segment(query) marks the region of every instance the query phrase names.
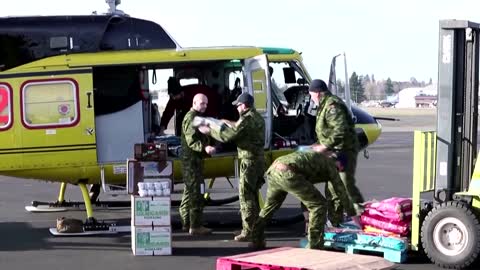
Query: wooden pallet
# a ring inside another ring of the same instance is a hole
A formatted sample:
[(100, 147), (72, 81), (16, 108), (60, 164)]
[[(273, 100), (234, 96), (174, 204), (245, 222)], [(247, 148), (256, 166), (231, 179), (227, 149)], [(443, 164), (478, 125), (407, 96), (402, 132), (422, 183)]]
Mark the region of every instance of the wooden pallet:
[(406, 261), (407, 259), (407, 252), (406, 250), (402, 251), (394, 250), (386, 248), (381, 247), (377, 247), (362, 245), (353, 244), (349, 244), (345, 246), (345, 251), (350, 254), (357, 254), (363, 251), (379, 253), (383, 253), (383, 258), (391, 262), (398, 263), (402, 263)]
[(216, 270), (243, 270), (249, 269), (272, 270), (305, 270), (309, 269), (314, 270), (321, 270), (342, 269), (346, 270), (353, 269), (375, 269), (379, 270), (394, 269), (396, 265), (382, 258), (372, 256), (358, 255), (327, 251), (297, 248), (287, 247), (281, 247), (257, 252), (247, 253), (233, 256), (217, 258)]
[[(324, 246), (328, 248), (339, 250), (343, 250), (349, 254), (357, 254), (361, 252), (381, 253), (383, 256), (383, 258), (391, 262), (398, 263), (404, 263), (407, 259), (407, 250), (402, 251), (381, 247), (377, 246), (363, 245), (351, 243), (341, 243), (337, 242), (325, 241)], [(307, 242), (306, 238), (300, 241), (300, 247), (305, 247)]]

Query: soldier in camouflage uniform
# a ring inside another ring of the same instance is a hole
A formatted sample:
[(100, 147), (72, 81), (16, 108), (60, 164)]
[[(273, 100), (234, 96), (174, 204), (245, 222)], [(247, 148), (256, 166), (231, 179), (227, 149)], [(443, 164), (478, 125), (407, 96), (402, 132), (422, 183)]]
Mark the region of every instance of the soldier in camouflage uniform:
[(232, 141), (236, 143), (240, 162), (240, 171), (239, 192), (240, 208), (242, 220), (242, 229), (241, 233), (233, 238), (237, 241), (247, 241), (251, 238), (252, 226), (259, 214), (259, 210), (258, 191), (264, 183), (263, 177), (265, 164), (264, 155), (265, 127), (265, 123), (263, 118), (253, 107), (254, 101), (253, 97), (247, 93), (242, 93), (232, 104), (237, 106), (240, 116), (239, 120), (233, 124), (233, 127), (225, 126), (219, 131), (203, 126), (198, 129), (205, 134), (210, 134), (213, 138), (221, 142), (227, 142)]
[(348, 197), (344, 186), (339, 176), (336, 165), (335, 160), (329, 157), (324, 153), (319, 152), (320, 146), (315, 144), (312, 151), (302, 152), (296, 152), (277, 158), (267, 171), (266, 175), (268, 183), (268, 188), (266, 201), (265, 205), (260, 214), (258, 219), (255, 223), (251, 246), (256, 249), (260, 249), (265, 247), (265, 241), (264, 230), (267, 223), (276, 210), (280, 208), (288, 193), (290, 193), (301, 201), (309, 211), (310, 218), (310, 222), (308, 230), (308, 237), (309, 243), (307, 248), (318, 249), (322, 248), (324, 242), (323, 238), (324, 226), (326, 222), (326, 199), (314, 185), (318, 183), (327, 183), (331, 184), (332, 190), (336, 194), (335, 199), (344, 206), (349, 216), (355, 216), (356, 214), (354, 207)]
[(201, 235), (210, 234), (212, 230), (202, 226), (202, 219), (203, 205), (204, 201), (201, 192), (201, 185), (204, 181), (203, 174), (203, 157), (207, 155), (215, 153), (215, 148), (208, 145), (209, 141), (208, 136), (202, 134), (193, 127), (193, 120), (195, 116), (201, 115), (205, 112), (208, 102), (207, 96), (198, 93), (194, 98), (192, 107), (183, 119), (182, 126), (181, 142), (183, 151), (182, 160), (183, 177), (185, 186), (179, 211), (182, 221), (183, 229), (188, 230), (191, 235)]
[[(357, 205), (364, 202), (364, 198), (356, 185), (355, 174), (359, 149), (359, 144), (357, 135), (355, 131), (354, 122), (346, 105), (341, 99), (330, 92), (325, 82), (317, 79), (312, 81), (310, 85), (309, 90), (312, 99), (318, 107), (315, 130), (317, 135), (318, 143), (322, 145), (320, 151), (332, 151), (344, 155), (346, 158), (345, 170), (339, 174), (346, 188), (351, 201)], [(329, 205), (329, 214), (340, 213), (341, 205)], [(338, 221), (339, 217), (330, 216), (333, 220)], [(327, 197), (332, 194), (327, 193)], [(356, 210), (361, 212), (361, 209)]]

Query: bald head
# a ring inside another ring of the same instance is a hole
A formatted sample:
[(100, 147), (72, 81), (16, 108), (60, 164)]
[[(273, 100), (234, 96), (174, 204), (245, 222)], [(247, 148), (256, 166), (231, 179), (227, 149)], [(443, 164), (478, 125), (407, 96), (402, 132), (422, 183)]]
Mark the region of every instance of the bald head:
[(193, 101), (192, 108), (196, 111), (202, 113), (204, 113), (207, 107), (208, 103), (208, 98), (203, 94), (196, 94), (193, 99)]

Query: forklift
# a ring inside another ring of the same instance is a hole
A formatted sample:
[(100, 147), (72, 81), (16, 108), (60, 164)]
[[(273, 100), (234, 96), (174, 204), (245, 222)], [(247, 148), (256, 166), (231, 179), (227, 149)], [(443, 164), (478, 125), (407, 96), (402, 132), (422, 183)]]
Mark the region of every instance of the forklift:
[(437, 124), (436, 132), (432, 131), (424, 132), (415, 130), (414, 143), (414, 162), (412, 199), (413, 203), (411, 238), (411, 249), (424, 252), (433, 263), (440, 267), (450, 269), (462, 269), (470, 267), (476, 263), (480, 253), (480, 162), (477, 155), (479, 50), (480, 24), (463, 20), (441, 20), (439, 26), (438, 83)]

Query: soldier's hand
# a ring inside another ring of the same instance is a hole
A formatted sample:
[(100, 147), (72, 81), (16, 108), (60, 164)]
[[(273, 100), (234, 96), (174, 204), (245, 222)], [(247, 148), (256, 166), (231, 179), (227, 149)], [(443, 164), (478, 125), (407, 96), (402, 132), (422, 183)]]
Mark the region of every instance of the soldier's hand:
[(312, 149), (317, 152), (324, 153), (328, 151), (328, 147), (322, 144), (316, 144), (312, 146)]
[(211, 154), (210, 155), (215, 153), (216, 152), (216, 148), (211, 146), (207, 146), (205, 147), (205, 151), (207, 154)]
[(205, 125), (201, 125), (203, 126), (199, 126), (198, 129), (202, 134), (206, 134), (206, 135), (210, 134), (210, 127)]
[(278, 162), (275, 162), (274, 165), (276, 169), (282, 172), (286, 171), (290, 168), (286, 165)]
[(221, 121), (222, 121), (228, 125), (231, 126), (231, 127), (235, 125), (235, 122), (230, 120), (225, 119), (221, 119)]

